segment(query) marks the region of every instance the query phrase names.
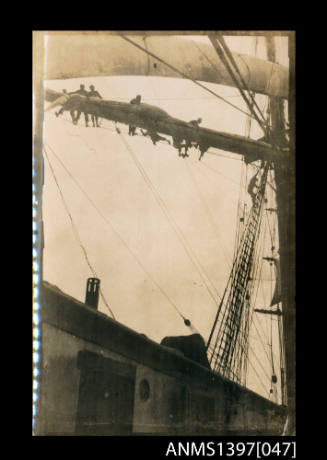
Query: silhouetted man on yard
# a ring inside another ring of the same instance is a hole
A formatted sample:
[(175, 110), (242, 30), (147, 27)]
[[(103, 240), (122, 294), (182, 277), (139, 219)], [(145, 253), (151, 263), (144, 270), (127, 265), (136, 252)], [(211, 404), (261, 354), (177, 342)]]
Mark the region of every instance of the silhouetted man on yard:
[[(102, 99), (102, 97), (98, 91), (96, 91), (94, 85), (90, 85), (90, 91), (87, 93), (87, 97), (90, 98)], [(99, 127), (98, 119), (98, 115), (96, 114), (91, 114), (91, 120), (93, 124), (93, 127)]]
[[(88, 93), (85, 89), (85, 85), (81, 84), (80, 87), (80, 89), (74, 92), (70, 93), (71, 94), (79, 94), (83, 96), (87, 96), (88, 94)], [(77, 110), (77, 114), (78, 115), (74, 116), (74, 111), (72, 111), (70, 112), (73, 119), (73, 123), (76, 124), (77, 124), (81, 114), (81, 110)], [(85, 122), (85, 126), (88, 127), (88, 122), (89, 120), (88, 115), (86, 112), (82, 112), (84, 113)]]
[[(202, 118), (198, 118), (197, 120), (192, 120), (188, 123), (190, 124), (195, 128), (198, 130), (199, 129), (199, 125), (202, 123)], [(185, 144), (187, 144), (187, 147), (185, 149), (185, 153), (187, 153), (187, 151), (190, 147), (195, 146), (193, 147), (198, 148), (199, 146), (198, 142), (189, 142)]]
[[(135, 98), (130, 101), (131, 104), (140, 105), (141, 101), (141, 95), (137, 95)], [(128, 134), (132, 136), (134, 136), (136, 131), (136, 126), (130, 125), (129, 126), (129, 130)]]
[(202, 118), (198, 118), (197, 120), (191, 120), (189, 123), (193, 125), (194, 127), (198, 128), (199, 126), (202, 122)]
[(170, 141), (166, 138), (160, 135), (154, 131), (149, 130), (145, 131), (144, 132), (141, 128), (142, 135), (146, 137), (146, 136), (150, 137), (154, 145), (156, 145), (157, 142), (161, 140), (167, 142), (170, 146)]

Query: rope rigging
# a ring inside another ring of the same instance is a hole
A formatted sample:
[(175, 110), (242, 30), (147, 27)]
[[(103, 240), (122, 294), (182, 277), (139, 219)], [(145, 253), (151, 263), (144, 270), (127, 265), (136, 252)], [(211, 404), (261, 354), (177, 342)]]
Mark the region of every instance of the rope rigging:
[[(272, 378), (269, 377), (267, 373), (263, 368), (263, 370), (270, 384), (271, 382), (276, 380), (275, 372), (274, 367), (274, 356), (271, 344), (271, 340), (267, 345), (271, 352), (270, 356), (269, 356), (265, 347), (258, 329), (253, 319), (257, 316), (254, 316), (253, 314), (255, 310), (252, 310), (249, 321), (249, 323), (254, 325), (256, 330), (263, 349), (268, 360), (272, 367)], [(243, 361), (239, 351), (238, 355), (236, 350), (236, 354), (234, 354), (234, 361), (233, 359), (234, 367), (238, 363), (237, 371), (233, 373), (234, 378), (240, 376), (243, 370), (243, 379), (242, 384), (245, 385), (246, 373), (246, 361), (243, 355)], [(254, 263), (255, 271), (251, 277), (252, 280), (256, 278), (259, 267), (260, 265), (260, 273), (258, 279), (261, 279), (262, 263), (262, 256), (264, 249), (264, 244), (266, 233), (264, 230), (264, 235), (261, 241), (261, 248), (262, 249), (258, 248)], [(239, 347), (239, 350), (243, 348), (247, 345), (248, 334), (247, 323), (243, 321), (242, 329), (239, 331), (242, 335), (240, 338), (244, 337), (242, 347)], [(249, 291), (250, 293), (250, 298), (253, 298), (253, 292), (254, 286), (252, 281)], [(259, 283), (257, 283), (255, 298), (253, 303), (255, 305), (259, 289)], [(276, 399), (278, 396), (278, 391), (276, 388)], [(256, 355), (257, 362), (259, 361)], [(272, 332), (270, 336), (272, 338)], [(271, 388), (270, 393), (271, 395)]]
[[(249, 104), (249, 108), (251, 112), (254, 116), (254, 107), (256, 108), (263, 125), (267, 127), (268, 123), (263, 114), (255, 99), (255, 93), (250, 91), (245, 81), (235, 60), (226, 43), (222, 34), (218, 34), (218, 38), (224, 50), (236, 72), (239, 78), (241, 83), (249, 96), (251, 100)], [(240, 90), (240, 85), (238, 85), (238, 86)], [(244, 93), (245, 97), (247, 95)], [(242, 95), (243, 96), (242, 92), (240, 91)]]
[[(239, 90), (244, 100), (247, 105), (252, 116), (258, 123), (267, 137), (268, 137), (268, 134), (266, 121), (252, 94), (249, 90), (244, 80), (232, 55), (226, 44), (222, 35), (219, 33), (217, 37), (213, 34), (209, 34), (208, 36), (212, 44), (220, 58), (224, 64), (234, 83)], [(245, 87), (250, 97), (250, 101), (243, 89)], [(235, 68), (233, 72), (232, 66)], [(257, 112), (253, 109), (256, 108)], [(237, 74), (236, 77), (235, 70)]]
[(238, 258), (241, 251), (241, 244), (245, 241), (246, 229), (247, 229), (249, 224), (249, 220), (248, 220), (240, 242), (239, 246), (237, 250), (237, 254), (235, 255), (231, 271), (231, 274), (227, 284), (226, 285), (221, 302), (220, 303), (218, 309), (210, 335), (207, 344), (207, 348), (211, 347), (210, 346), (211, 340), (213, 336), (215, 328), (217, 324), (218, 318), (220, 314), (225, 296), (228, 288), (229, 286), (229, 282), (236, 267)]
[[(253, 200), (253, 206), (247, 223), (247, 227), (244, 231), (243, 240), (240, 245), (238, 255), (235, 261), (228, 283), (228, 297), (223, 306), (224, 296), (220, 305), (217, 314), (214, 325), (212, 329), (208, 343), (209, 345), (215, 334), (215, 353), (211, 355), (210, 360), (214, 370), (224, 376), (230, 378), (235, 378), (239, 382), (243, 377), (237, 374), (237, 367), (240, 371), (240, 360), (244, 360), (244, 346), (239, 350), (235, 350), (242, 324), (245, 320), (245, 330), (248, 330), (249, 306), (249, 293), (248, 286), (250, 275), (253, 265), (255, 245), (260, 229), (262, 205), (264, 198), (264, 194), (268, 172), (269, 164), (266, 164), (263, 171), (260, 184), (258, 191)], [(219, 326), (216, 331), (216, 325), (221, 311), (222, 316)], [(234, 353), (237, 357), (237, 363), (235, 360)], [(227, 287), (224, 294), (227, 294)]]
[[(263, 316), (265, 317), (267, 330), (266, 334), (269, 339), (268, 345), (270, 352), (270, 357), (265, 348), (264, 350), (271, 368), (270, 397), (273, 397), (276, 403), (279, 397), (283, 405), (285, 400), (284, 381), (283, 349), (281, 331), (281, 320), (280, 316), (275, 320), (273, 317), (273, 311), (265, 310), (255, 309), (254, 312), (265, 313), (269, 314)], [(267, 236), (270, 237), (270, 249), (272, 254), (271, 257), (261, 257), (262, 261), (265, 260), (269, 261), (270, 265), (270, 274), (269, 278), (270, 292), (270, 298), (273, 299), (272, 286), (273, 277), (272, 274), (272, 266), (274, 258), (275, 249), (276, 221), (273, 211), (276, 211), (272, 194), (269, 198), (270, 203), (266, 209), (264, 222), (266, 223), (266, 227), (269, 231)], [(273, 339), (274, 335), (273, 328), (273, 320), (277, 322), (279, 347), (279, 358), (276, 357), (274, 351)], [(276, 372), (276, 363), (279, 362), (280, 374), (280, 389), (276, 385), (278, 379)], [(261, 336), (255, 322), (253, 321), (254, 326), (263, 345)], [(272, 169), (269, 169), (270, 180), (273, 181)], [(272, 226), (271, 224), (269, 216), (274, 217)], [(263, 264), (261, 262), (261, 266), (259, 278), (261, 279), (261, 272)], [(268, 241), (263, 250), (266, 252)], [(257, 314), (252, 317), (258, 319)], [(275, 282), (277, 282), (277, 277)]]
[[(257, 251), (256, 260), (254, 264), (255, 269), (253, 275), (251, 276), (253, 280), (258, 280), (257, 283), (252, 282), (252, 286), (251, 297), (253, 305), (255, 305), (257, 301), (257, 298), (259, 291), (260, 284), (259, 281), (261, 278), (262, 266), (263, 268), (262, 258), (264, 247), (265, 235), (266, 233), (264, 228), (264, 234), (261, 240), (261, 245)], [(270, 363), (270, 358), (265, 347), (260, 333), (254, 321), (256, 317), (254, 314), (254, 309), (252, 309), (250, 317), (250, 326), (253, 324), (263, 348), (268, 360), (268, 363)], [(268, 342), (267, 344), (268, 348), (270, 346)], [(264, 222), (261, 223), (264, 224)], [(259, 271), (259, 276), (258, 274)]]
[(228, 101), (224, 98), (200, 83), (196, 80), (193, 79), (189, 76), (174, 67), (159, 57), (150, 52), (132, 40), (121, 34), (119, 34), (122, 38), (133, 45), (149, 55), (156, 59), (182, 76), (187, 79), (191, 81), (195, 84), (199, 86), (203, 89), (234, 108), (244, 114), (249, 115), (244, 110)]
[[(249, 361), (249, 364), (255, 373), (263, 388), (266, 388), (261, 379), (258, 373), (256, 372), (254, 364), (253, 366), (250, 360)], [(180, 316), (183, 318), (184, 322), (185, 325), (190, 327), (193, 332), (198, 332), (190, 323), (183, 315)], [(241, 347), (244, 351), (244, 354), (249, 360), (248, 353), (244, 349), (244, 342)], [(93, 268), (92, 273), (95, 274), (93, 275), (97, 277), (96, 273), (95, 272)], [(254, 355), (257, 361), (258, 359), (255, 353), (254, 354)], [(107, 304), (107, 308), (109, 309), (110, 308)], [(252, 350), (252, 347), (250, 347), (250, 350)], [(105, 299), (104, 302), (106, 303)], [(179, 314), (181, 314), (180, 311)], [(48, 160), (49, 162), (49, 157)]]
[[(248, 344), (249, 328), (252, 323), (253, 311), (251, 317), (249, 312), (250, 305), (246, 296), (253, 296), (249, 292), (254, 290), (254, 283), (249, 283), (248, 289), (245, 287), (243, 294), (244, 309), (248, 309), (247, 313), (239, 318), (239, 315), (235, 307), (229, 320), (225, 319), (228, 323), (229, 333), (231, 330), (231, 324), (239, 322), (233, 332), (236, 336), (233, 344), (230, 340), (229, 350), (224, 354), (230, 355), (228, 364), (225, 358), (223, 367), (224, 373), (227, 368), (226, 375), (237, 381), (241, 380), (240, 374), (246, 375), (246, 363), (242, 363), (242, 356), (247, 358), (250, 364), (266, 392), (266, 387), (265, 387), (251, 362), (248, 358), (248, 354), (249, 348), (252, 352), (252, 347)], [(221, 302), (218, 309), (217, 319), (221, 310), (227, 290), (228, 284), (222, 298), (216, 288), (208, 276), (193, 250), (178, 226), (171, 216), (164, 202), (152, 182), (141, 163), (121, 133), (117, 131), (146, 184), (150, 189), (163, 213), (172, 227), (177, 236), (184, 248), (186, 253), (202, 279), (210, 296), (216, 305), (217, 301), (216, 296), (220, 298)], [(144, 49), (136, 43), (121, 34), (121, 37), (148, 54), (174, 70), (183, 76), (230, 105), (236, 109), (247, 115), (247, 119), (250, 125), (252, 118), (256, 120), (264, 130), (270, 128), (267, 123), (251, 92), (247, 88), (237, 67), (235, 61), (233, 65), (235, 70), (239, 74), (239, 78), (245, 86), (246, 91), (248, 91), (248, 96), (246, 100), (250, 103), (249, 107), (250, 113), (246, 113), (238, 107), (230, 103), (220, 96), (181, 72), (148, 51), (148, 49)], [(176, 305), (171, 300), (158, 284), (146, 270), (135, 254), (131, 250), (105, 217), (102, 214), (89, 198), (83, 190), (83, 192), (89, 201), (99, 214), (111, 227), (121, 241), (133, 256), (143, 270), (175, 309), (184, 321), (185, 326), (190, 327), (192, 331), (197, 331), (188, 319), (184, 317)], [(220, 347), (217, 354), (218, 336), (220, 332), (220, 328), (214, 345), (210, 344), (211, 335), (207, 346), (208, 351), (212, 354), (211, 359), (215, 354), (215, 360), (214, 367), (216, 371), (220, 367), (219, 359), (224, 359), (219, 355), (219, 351), (222, 346), (220, 342)], [(247, 228), (251, 227), (251, 222), (249, 218), (247, 224), (243, 223), (244, 229), (243, 238), (238, 237), (240, 233), (239, 226), (236, 241), (240, 239), (239, 244), (239, 249), (244, 241), (244, 236)], [(240, 250), (238, 252), (235, 248), (235, 256), (233, 265), (230, 272), (236, 276), (236, 261), (242, 254)], [(238, 295), (234, 293), (228, 300), (230, 299), (232, 305), (241, 301)], [(241, 201), (241, 195), (246, 186), (241, 184), (245, 179), (241, 176), (240, 184), (236, 183), (240, 189), (240, 197), (239, 201)], [(93, 274), (96, 276), (95, 272), (89, 263), (85, 248), (81, 246), (86, 260)], [(272, 341), (271, 339), (270, 350), (271, 348), (271, 360), (274, 375), (274, 367)], [(259, 108), (259, 113), (264, 121), (262, 122), (254, 110), (255, 105)], [(274, 236), (271, 231), (267, 212), (266, 214), (268, 226), (272, 241)], [(208, 151), (209, 153), (231, 159), (235, 159), (215, 152)], [(261, 342), (267, 356), (268, 355), (260, 335), (258, 334)], [(226, 333), (224, 338), (225, 342), (225, 349), (228, 338)], [(199, 194), (205, 209), (207, 209), (200, 193)], [(271, 316), (271, 336), (272, 338), (272, 314)], [(52, 169), (47, 153), (46, 153), (50, 168)], [(227, 311), (225, 306), (224, 314), (227, 318)], [(259, 286), (256, 289), (256, 297), (258, 294)], [(257, 257), (253, 252), (253, 261)], [(187, 168), (191, 178), (190, 170), (187, 164)], [(256, 355), (254, 354), (260, 365), (261, 364)], [(224, 50), (226, 55), (228, 56), (228, 51)], [(252, 271), (252, 266), (247, 275)], [(210, 170), (209, 166), (202, 162)], [(255, 264), (256, 270), (258, 270), (258, 266)], [(100, 127), (104, 130), (109, 128)], [(74, 178), (74, 181), (77, 185), (77, 181)], [(63, 166), (67, 172), (69, 171)], [(269, 167), (268, 169), (267, 177), (269, 172)], [(208, 286), (209, 283), (212, 289)], [(193, 176), (193, 183), (195, 184)], [(266, 183), (268, 183), (266, 176)], [(246, 185), (247, 179), (245, 178)], [(219, 174), (224, 175), (216, 171)], [(226, 178), (232, 181), (232, 179)], [(81, 187), (78, 185), (81, 191)], [(237, 210), (240, 212), (240, 208)], [(155, 94), (154, 88), (153, 93)], [(107, 304), (109, 310), (110, 308)]]
[[(204, 209), (208, 217), (208, 219), (211, 224), (211, 225), (215, 232), (217, 232), (220, 239), (221, 241), (222, 237), (222, 236), (218, 234), (220, 233), (218, 228), (214, 220), (210, 210), (204, 198), (196, 181), (192, 172), (192, 168), (189, 167), (188, 162), (186, 164), (186, 168), (188, 172), (195, 189), (200, 199)], [(221, 244), (220, 240), (219, 243), (222, 247), (224, 256), (229, 268), (231, 268), (230, 262), (230, 258), (228, 256), (226, 252), (227, 252), (225, 246)], [(217, 237), (217, 241), (218, 243), (218, 239)]]
[[(44, 147), (44, 150), (49, 166), (55, 182), (60, 194), (65, 209), (69, 217), (73, 231), (74, 235), (82, 250), (87, 264), (90, 268), (91, 272), (96, 279), (98, 276), (90, 261), (85, 248), (82, 242), (76, 226), (70, 212), (62, 191), (59, 184), (55, 173), (47, 152)], [(100, 287), (99, 291), (102, 299), (105, 305), (113, 318), (116, 319), (114, 314), (103, 294), (101, 287)]]
[[(196, 330), (190, 324), (189, 320), (188, 320), (182, 315), (181, 315), (184, 321), (184, 324), (189, 327), (192, 327), (190, 328), (194, 331)], [(243, 352), (244, 356), (248, 356), (247, 352), (246, 354), (245, 346), (246, 344), (243, 340), (242, 346), (239, 347), (243, 350)], [(235, 377), (236, 373), (233, 372), (234, 377)], [(250, 361), (250, 365), (253, 367), (251, 363)], [(262, 385), (262, 380), (261, 383)]]
[(99, 215), (110, 227), (113, 232), (131, 255), (136, 261), (142, 270), (158, 289), (170, 304), (177, 312), (183, 320), (185, 325), (187, 326), (187, 321), (189, 321), (181, 312), (176, 305), (171, 299), (168, 295), (153, 277), (146, 269), (140, 260), (137, 256), (131, 249), (126, 242), (112, 224), (110, 220), (102, 214), (102, 213), (93, 201), (88, 195), (75, 178), (70, 172), (63, 162), (49, 145), (50, 144), (46, 143), (47, 146), (51, 151), (56, 158), (79, 189)]
[[(155, 188), (152, 182), (148, 176), (146, 172), (122, 134), (120, 134), (122, 140), (124, 144), (136, 165), (141, 175), (150, 189), (154, 196), (159, 206), (163, 212), (174, 231), (180, 241), (190, 260), (200, 276), (205, 285), (208, 292), (216, 305), (217, 301), (215, 295), (219, 298), (221, 298), (216, 288), (213, 284), (197, 257), (192, 248), (188, 242), (180, 229), (177, 225), (175, 221), (171, 216), (164, 202)], [(208, 281), (212, 289), (208, 286)], [(212, 290), (216, 293), (213, 294)]]
[[(262, 386), (269, 399), (269, 391), (268, 393), (267, 388), (265, 385), (262, 381), (260, 376), (257, 371), (256, 368), (250, 359), (248, 351), (244, 348), (243, 344), (239, 343), (239, 346), (241, 347), (245, 357), (246, 357), (246, 362), (250, 364), (251, 367)], [(238, 374), (237, 374), (232, 370), (231, 369), (232, 380), (238, 381)], [(265, 376), (268, 378), (270, 384), (270, 378), (264, 371)], [(257, 357), (258, 363), (259, 363), (261, 368), (263, 369), (260, 360), (259, 361)], [(239, 342), (239, 338), (236, 340)], [(253, 349), (249, 347), (252, 351), (253, 351)]]

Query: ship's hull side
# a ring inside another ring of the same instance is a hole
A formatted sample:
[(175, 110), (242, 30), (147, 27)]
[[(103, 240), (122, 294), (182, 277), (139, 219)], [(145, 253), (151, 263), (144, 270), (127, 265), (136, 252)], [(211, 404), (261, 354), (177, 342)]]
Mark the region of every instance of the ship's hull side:
[(42, 337), (40, 403), (36, 429), (38, 435), (126, 435), (149, 434), (166, 435), (170, 434), (247, 435), (254, 434), (281, 435), (285, 417), (285, 409), (250, 391), (216, 375), (204, 367), (182, 356), (178, 352), (158, 344), (68, 296), (49, 284), (44, 282), (41, 301), (42, 311)]

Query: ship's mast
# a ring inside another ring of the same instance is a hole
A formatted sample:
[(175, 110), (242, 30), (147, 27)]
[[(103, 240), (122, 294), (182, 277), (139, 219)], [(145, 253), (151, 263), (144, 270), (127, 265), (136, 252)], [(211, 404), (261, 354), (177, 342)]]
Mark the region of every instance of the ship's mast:
[[(274, 165), (276, 189), (276, 196), (278, 212), (278, 222), (281, 272), (281, 284), (283, 311), (283, 323), (285, 354), (286, 380), (287, 389), (288, 411), (289, 416), (286, 434), (294, 434), (295, 430), (295, 359), (296, 355), (295, 348), (295, 282), (294, 278), (295, 262), (295, 171), (294, 144), (294, 137), (290, 135), (290, 144), (291, 154), (288, 162), (276, 162)], [(285, 139), (284, 101), (280, 98), (270, 96), (270, 110), (272, 130), (272, 136), (274, 144), (282, 145)], [(273, 35), (266, 38), (267, 46), (267, 56), (269, 61), (276, 62), (276, 51)], [(290, 114), (290, 127), (294, 126), (292, 118), (294, 113), (291, 109)], [(294, 46), (293, 38), (289, 36), (289, 49)], [(294, 108), (294, 100), (290, 97), (291, 108)], [(292, 57), (292, 52), (288, 54)]]
[[(293, 277), (295, 262), (295, 252), (294, 243), (295, 239), (294, 218), (295, 207), (294, 202), (294, 193), (295, 189), (294, 182), (294, 155), (286, 161), (286, 157), (281, 161), (274, 161), (273, 165), (275, 173), (278, 222), (280, 245), (281, 283), (283, 311), (283, 324), (285, 351), (285, 364), (287, 379), (287, 394), (289, 413), (288, 432), (293, 434), (295, 427), (294, 423), (295, 417), (295, 307), (294, 303), (295, 295), (295, 285)], [(284, 102), (282, 98), (275, 96), (270, 96), (269, 100), (270, 108), (270, 125), (260, 118), (262, 115), (250, 92), (244, 92), (241, 87), (244, 82), (235, 62), (221, 34), (216, 35), (210, 34), (209, 38), (220, 57), (240, 91), (250, 111), (265, 133), (265, 140), (282, 152), (287, 143), (285, 132)], [(220, 351), (225, 349), (231, 333), (229, 330), (221, 340), (220, 348), (211, 349), (211, 353), (216, 353), (219, 365), (219, 371), (226, 375), (228, 357), (226, 351), (223, 355)], [(276, 63), (276, 53), (273, 35), (266, 37), (267, 47), (267, 54), (269, 61)], [(282, 398), (284, 403), (286, 394), (284, 371), (284, 363), (281, 362)], [(209, 338), (209, 347), (216, 326), (221, 307), (217, 311), (216, 319)], [(221, 324), (220, 328), (226, 328), (230, 322), (227, 317), (227, 323)], [(281, 318), (279, 317), (279, 332), (281, 329)], [(235, 380), (235, 376), (227, 375)]]

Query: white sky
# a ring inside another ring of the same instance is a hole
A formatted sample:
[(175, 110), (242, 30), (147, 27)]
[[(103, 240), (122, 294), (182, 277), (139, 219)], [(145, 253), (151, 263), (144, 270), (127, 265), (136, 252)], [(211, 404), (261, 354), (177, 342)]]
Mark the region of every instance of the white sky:
[[(191, 150), (189, 159), (178, 158), (176, 150), (162, 143), (153, 146), (149, 138), (127, 136), (128, 126), (120, 125), (124, 139), (143, 167), (168, 211), (171, 222), (167, 219), (120, 137), (115, 131), (113, 123), (102, 119), (101, 129), (84, 127), (83, 115), (78, 126), (71, 125), (69, 113), (58, 119), (51, 110), (45, 116), (45, 137), (46, 149), (69, 208), (89, 257), (100, 279), (103, 292), (118, 321), (158, 342), (166, 335), (185, 335), (191, 333), (173, 307), (147, 275), (150, 274), (184, 315), (190, 320), (207, 340), (217, 309), (217, 302), (213, 301), (174, 230), (173, 225), (181, 232), (220, 295), (227, 282), (234, 248), (236, 216), (242, 162), (238, 156), (214, 149), (209, 149), (228, 158), (207, 154), (199, 164), (197, 151)], [(245, 116), (190, 82), (180, 79), (153, 77), (94, 77), (48, 81), (46, 86), (61, 91), (64, 87), (69, 91), (77, 89), (81, 83), (94, 85), (104, 98), (128, 101), (137, 94), (142, 94), (143, 101), (161, 107), (173, 116), (188, 121), (202, 116), (202, 126), (222, 131), (245, 135)], [(45, 228), (44, 279), (81, 301), (85, 300), (86, 279), (92, 276), (77, 241), (45, 158), (45, 179), (43, 199), (43, 215)], [(269, 348), (263, 350), (256, 331), (251, 330), (256, 357), (249, 355), (265, 385), (265, 390), (250, 368), (248, 386), (267, 397), (269, 386), (267, 378), (256, 362), (257, 357), (269, 374), (267, 355)], [(53, 149), (112, 226), (105, 222), (79, 190), (49, 149)], [(235, 89), (207, 83), (205, 84), (244, 110), (245, 106)], [(271, 283), (267, 283), (259, 295), (260, 307), (270, 305)], [(269, 325), (266, 319), (257, 315), (256, 321), (266, 345)], [(236, 39), (242, 46), (237, 51), (251, 54), (252, 38)], [(274, 352), (277, 353), (276, 327), (274, 322)], [(100, 298), (99, 309), (104, 313), (109, 313)], [(271, 277), (270, 267), (263, 274), (266, 280)], [(143, 270), (126, 246), (127, 245), (143, 266)], [(233, 39), (227, 39), (232, 50)], [(261, 136), (258, 129), (254, 137)], [(125, 243), (117, 237), (117, 232)]]

